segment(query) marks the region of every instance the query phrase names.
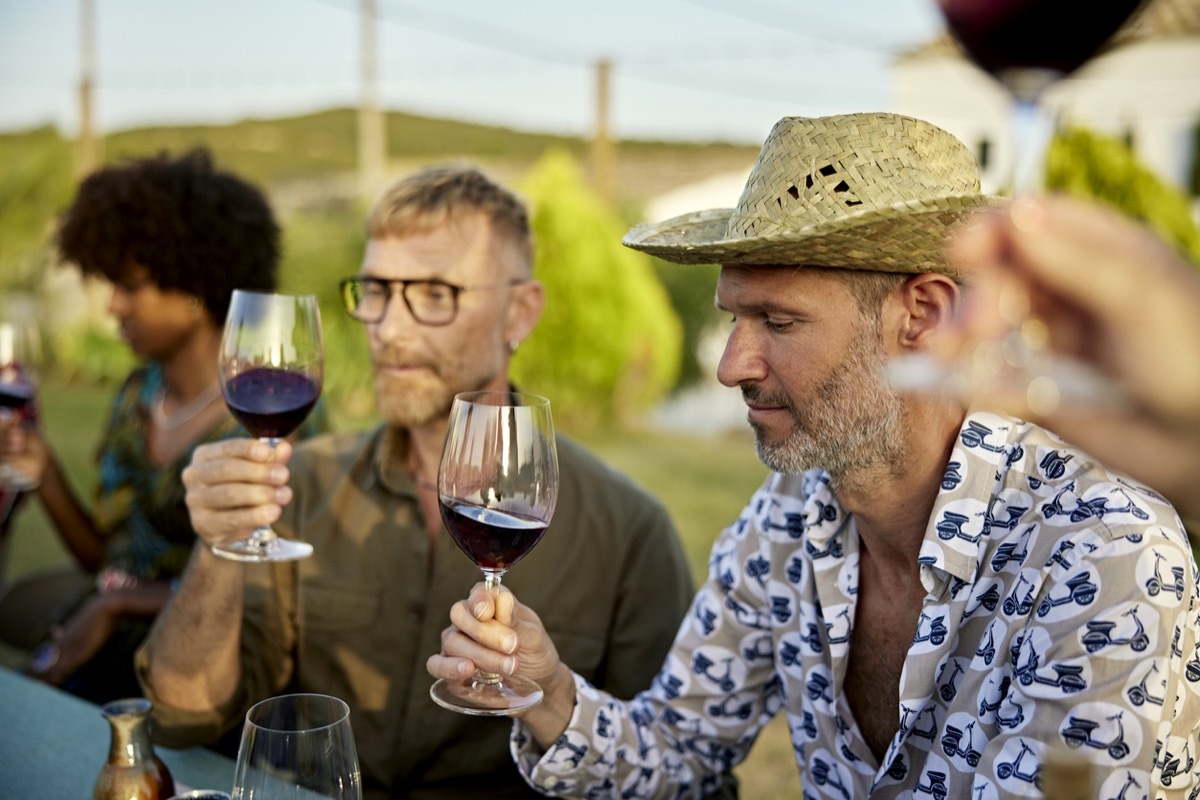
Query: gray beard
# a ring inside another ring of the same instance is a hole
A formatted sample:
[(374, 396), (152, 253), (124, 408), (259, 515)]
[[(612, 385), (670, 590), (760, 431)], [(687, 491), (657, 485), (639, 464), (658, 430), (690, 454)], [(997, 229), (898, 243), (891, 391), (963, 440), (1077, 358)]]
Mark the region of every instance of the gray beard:
[(793, 431), (784, 441), (772, 444), (764, 441), (762, 431), (755, 427), (757, 456), (772, 471), (797, 475), (818, 468), (828, 472), (835, 487), (867, 469), (883, 467), (895, 473), (903, 465), (904, 406), (900, 395), (887, 384), (883, 374), (884, 356), (876, 331), (866, 325), (842, 366), (826, 382), (816, 388), (812, 398), (803, 409), (797, 409), (787, 397), (769, 397), (752, 386), (743, 387), (743, 394), (749, 399), (766, 398), (766, 404), (778, 404), (788, 409), (794, 420)]

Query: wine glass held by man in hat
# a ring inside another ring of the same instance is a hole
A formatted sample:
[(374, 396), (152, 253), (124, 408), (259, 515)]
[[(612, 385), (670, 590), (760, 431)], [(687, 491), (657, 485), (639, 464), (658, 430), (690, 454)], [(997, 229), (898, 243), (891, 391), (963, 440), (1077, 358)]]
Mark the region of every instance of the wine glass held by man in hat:
[[(361, 274), (341, 281), (346, 312), (363, 324), (382, 424), (371, 430), (313, 438), (294, 449), (282, 442), (272, 462), (263, 443), (236, 439), (198, 449), (184, 476), (191, 516), (199, 534), (211, 544), (268, 523), (286, 537), (312, 543), (314, 555), (289, 567), (248, 566), (216, 557), (198, 545), (174, 599), (138, 655), (144, 687), (155, 703), (156, 731), (173, 746), (209, 741), (239, 726), (248, 706), (289, 686), (290, 690), (334, 695), (349, 703), (366, 797), (538, 797), (519, 775), (508, 753), (509, 720), (451, 713), (433, 702), (423, 660), (440, 645), (445, 609), (479, 579), (478, 567), (460, 553), (441, 522), (437, 473), (455, 394), (475, 390), (509, 391), (509, 362), (540, 317), (545, 294), (533, 275), (533, 237), (526, 206), (512, 192), (468, 165), (439, 165), (408, 174), (385, 189), (369, 215)], [(664, 506), (565, 437), (557, 437), (559, 491), (553, 520), (538, 545), (504, 580), (542, 607), (567, 664), (617, 696), (629, 697), (648, 684), (665, 656), (693, 591), (690, 570)]]
[(235, 435), (241, 430), (223, 404), (217, 380), (217, 351), (233, 288), (275, 289), (280, 231), (263, 192), (237, 176), (215, 169), (208, 152), (196, 149), (175, 158), (165, 155), (105, 167), (85, 179), (60, 221), (56, 238), (60, 255), (86, 275), (106, 279), (112, 286), (108, 307), (128, 348), (141, 363), (127, 376), (112, 403), (98, 446), (99, 482), (91, 508), (72, 489), (66, 471), (45, 437), (24, 427), (5, 430), (4, 442), (38, 484), (35, 492), (78, 568), (34, 576), (11, 585), (0, 600), (0, 634), (9, 644), (34, 649), (29, 671), (97, 703), (139, 693), (132, 656), (181, 575), (196, 537), (186, 513), (181, 473), (196, 445)]
[[(1145, 226), (1097, 203), (1060, 196), (1020, 199), (1010, 209), (977, 215), (955, 236), (947, 256), (953, 263), (973, 269), (972, 289), (958, 337), (948, 337), (940, 354), (952, 363), (960, 352), (1004, 336), (1008, 325), (999, 310), (1014, 298), (1022, 298), (1046, 327), (1049, 347), (1089, 364), (1122, 387), (1125, 396), (1119, 404), (1077, 404), (1067, 396), (1034, 418), (1106, 463), (1152, 485), (1170, 499), (1187, 519), (1200, 521), (1200, 271)], [(1030, 414), (1027, 386), (1020, 381), (989, 387), (986, 395), (972, 394), (969, 399), (1002, 407), (1024, 417)]]
[[(1200, 776), (1184, 753), (1196, 753), (1200, 700), (1184, 664), (1198, 663), (1195, 566), (1175, 511), (1157, 493), (1115, 473), (1037, 425), (995, 412), (965, 408), (954, 395), (899, 394), (883, 372), (890, 359), (932, 348), (953, 329), (963, 298), (962, 273), (944, 260), (942, 240), (963, 215), (993, 203), (980, 195), (976, 163), (963, 144), (933, 125), (897, 115), (873, 113), (820, 118), (785, 118), (772, 129), (736, 208), (703, 212), (633, 229), (624, 243), (675, 262), (722, 264), (715, 300), (733, 321), (717, 377), (742, 392), (761, 459), (775, 471), (714, 544), (709, 573), (654, 684), (631, 702), (616, 701), (563, 667), (534, 607), (503, 591), (494, 603), (478, 587), (450, 610), (453, 627), (426, 668), (448, 677), (476, 667), (522, 674), (544, 687), (546, 699), (523, 716), (512, 737), (517, 764), (533, 783), (565, 796), (603, 794), (615, 785), (637, 797), (695, 796), (708, 775), (740, 760), (770, 716), (786, 710), (804, 794), (888, 798), (927, 792), (949, 797), (1015, 797), (1033, 792), (1046, 754), (1063, 745), (1098, 765), (1106, 781), (1132, 779), (1158, 796), (1178, 796)], [(515, 633), (516, 649), (498, 646)]]

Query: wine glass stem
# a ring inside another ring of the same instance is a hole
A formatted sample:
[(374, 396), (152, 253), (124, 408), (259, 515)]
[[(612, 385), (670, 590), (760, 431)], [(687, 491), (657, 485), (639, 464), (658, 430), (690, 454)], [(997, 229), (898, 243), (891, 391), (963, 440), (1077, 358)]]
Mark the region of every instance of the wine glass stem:
[[(273, 528), (267, 525), (260, 525), (253, 530), (250, 541), (261, 550), (265, 551), (269, 549), (278, 537)], [(274, 462), (276, 449), (279, 439), (274, 437), (261, 437), (260, 440), (266, 442), (270, 448), (269, 462)]]
[[(488, 685), (499, 685), (504, 681), (501, 674), (481, 669), (477, 669), (471, 677), (472, 685), (476, 687)], [(495, 604), (501, 583), (502, 573), (495, 572), (490, 570), (485, 570), (485, 589), (492, 598)]]

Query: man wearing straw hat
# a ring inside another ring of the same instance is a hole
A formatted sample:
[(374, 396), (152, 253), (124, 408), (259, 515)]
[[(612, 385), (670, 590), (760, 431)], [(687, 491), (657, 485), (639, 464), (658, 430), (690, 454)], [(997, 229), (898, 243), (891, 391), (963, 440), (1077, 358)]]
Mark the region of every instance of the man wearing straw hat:
[(960, 217), (993, 203), (979, 194), (977, 164), (961, 142), (928, 123), (889, 113), (781, 119), (763, 147), (736, 208), (702, 212), (631, 230), (624, 243), (670, 261), (722, 264), (715, 301), (733, 320), (718, 379), (742, 392), (761, 458), (774, 472), (714, 546), (709, 574), (654, 684), (631, 702), (616, 701), (563, 666), (535, 611), (504, 591), (492, 599), (478, 587), (453, 609), (441, 652), (428, 660), (431, 674), (448, 677), (478, 666), (530, 676), (546, 690), (546, 699), (513, 729), (513, 755), (527, 780), (550, 794), (575, 797), (677, 797), (701, 795), (715, 775), (741, 760), (768, 719), (786, 710), (804, 796), (854, 798), (1039, 796), (1050, 758), (1060, 751), (1093, 764), (1091, 796), (1185, 797), (1199, 785), (1200, 661), (1196, 569), (1177, 515), (1161, 497), (1027, 421), (962, 406), (952, 395), (900, 395), (883, 378), (889, 360), (925, 352), (952, 329), (964, 297), (963, 279), (941, 257), (943, 240)]

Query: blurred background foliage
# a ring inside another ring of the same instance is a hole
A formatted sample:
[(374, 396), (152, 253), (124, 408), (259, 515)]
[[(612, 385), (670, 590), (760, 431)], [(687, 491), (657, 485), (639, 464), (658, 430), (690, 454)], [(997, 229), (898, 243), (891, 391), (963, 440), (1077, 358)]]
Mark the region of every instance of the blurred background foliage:
[(1195, 265), (1200, 265), (1200, 234), (1193, 217), (1191, 199), (1181, 191), (1169, 185), (1135, 158), (1127, 142), (1099, 134), (1085, 128), (1069, 126), (1055, 134), (1047, 151), (1046, 164), (1046, 184), (1048, 188), (1077, 196), (1097, 198), (1146, 223), (1167, 241), (1173, 244)]
[[(548, 302), (542, 323), (514, 359), (514, 376), (524, 387), (555, 397), (557, 410), (569, 427), (628, 426), (672, 392), (711, 378), (697, 357), (697, 345), (719, 320), (712, 303), (717, 266), (681, 267), (645, 257), (618, 244), (626, 228), (642, 219), (644, 204), (657, 193), (723, 171), (750, 168), (758, 149), (719, 143), (621, 141), (615, 202), (605, 204), (590, 188), (585, 140), (388, 112), (387, 119), (391, 176), (437, 161), (465, 159), (478, 164), (530, 200), (538, 243), (536, 274), (547, 286)], [(315, 293), (320, 299), (328, 354), (326, 400), (335, 429), (371, 424), (375, 410), (362, 327), (344, 314), (337, 293), (337, 280), (357, 271), (364, 242), (365, 205), (357, 196), (355, 176), (355, 112), (337, 109), (299, 117), (245, 121), (230, 125), (147, 128), (110, 133), (104, 140), (105, 162), (207, 146), (218, 164), (265, 187), (285, 229), (281, 289)], [(52, 244), (55, 215), (70, 202), (75, 187), (73, 143), (48, 126), (0, 136), (0, 290), (39, 294), (46, 310), (50, 374), (65, 383), (108, 384), (125, 376), (133, 361), (104, 311), (106, 288), (95, 285), (86, 307), (60, 302), (73, 272), (58, 267)], [(1048, 187), (1102, 199), (1151, 225), (1196, 263), (1200, 263), (1200, 239), (1187, 198), (1137, 162), (1125, 142), (1078, 128), (1066, 128), (1052, 141), (1047, 160)]]
[(519, 386), (555, 399), (556, 414), (574, 428), (633, 422), (640, 412), (665, 397), (676, 385), (682, 348), (682, 327), (670, 297), (651, 266), (651, 258), (622, 246), (619, 240), (628, 227), (595, 196), (575, 158), (565, 150), (549, 150), (531, 170), (521, 189), (531, 205), (536, 252), (535, 277), (545, 285), (546, 303), (539, 325), (514, 355), (512, 375)]
[[(586, 167), (588, 143), (580, 138), (526, 133), (490, 126), (388, 113), (389, 173), (395, 176), (429, 163), (463, 158), (479, 165), (530, 200), (538, 242), (536, 271), (551, 298), (538, 332), (521, 346), (514, 368), (515, 378), (530, 389), (553, 396), (565, 421), (577, 427), (634, 423), (642, 411), (703, 375), (694, 344), (715, 315), (711, 305), (716, 268), (679, 269), (621, 247), (620, 235), (639, 218), (646, 198), (694, 177), (753, 164), (757, 149), (721, 143), (621, 142), (620, 195), (609, 205), (592, 192)], [(175, 154), (199, 145), (212, 151), (217, 164), (265, 187), (285, 229), (280, 290), (315, 293), (320, 299), (328, 359), (325, 396), (335, 428), (369, 425), (375, 416), (369, 365), (361, 327), (341, 310), (336, 281), (357, 271), (364, 243), (365, 203), (357, 197), (355, 177), (355, 112), (339, 108), (301, 117), (246, 121), (230, 125), (147, 128), (110, 133), (104, 140), (104, 162), (113, 163), (166, 151)], [(57, 265), (52, 240), (56, 215), (70, 203), (75, 187), (73, 143), (49, 127), (0, 135), (0, 162), (8, 165), (0, 179), (0, 290), (38, 294), (46, 311), (49, 375), (66, 382), (107, 384), (124, 377), (134, 362), (104, 311), (107, 287), (93, 285), (85, 308), (59, 303), (59, 296), (71, 292), (74, 270)]]

